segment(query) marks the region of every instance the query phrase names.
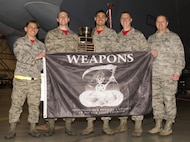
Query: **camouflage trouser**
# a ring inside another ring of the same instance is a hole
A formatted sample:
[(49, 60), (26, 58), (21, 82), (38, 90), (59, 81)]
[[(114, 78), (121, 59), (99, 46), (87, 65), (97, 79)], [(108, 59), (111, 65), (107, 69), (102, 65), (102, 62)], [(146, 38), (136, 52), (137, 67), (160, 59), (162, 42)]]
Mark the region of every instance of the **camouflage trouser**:
[(167, 79), (160, 77), (153, 77), (152, 84), (152, 103), (153, 109), (154, 119), (158, 119), (163, 120), (161, 119), (170, 120), (174, 122), (176, 115), (176, 100), (175, 96), (177, 89), (177, 81), (172, 81), (168, 76), (168, 79)]
[(10, 111), (9, 109), (9, 123), (18, 122), (21, 114), (23, 110), (22, 107), (24, 104), (27, 97), (28, 109), (29, 113), (28, 118), (28, 122), (31, 123), (38, 123), (39, 119), (39, 114), (40, 96), (41, 96), (40, 89), (40, 80), (26, 80), (14, 79), (13, 82), (13, 89), (11, 99), (12, 99)]

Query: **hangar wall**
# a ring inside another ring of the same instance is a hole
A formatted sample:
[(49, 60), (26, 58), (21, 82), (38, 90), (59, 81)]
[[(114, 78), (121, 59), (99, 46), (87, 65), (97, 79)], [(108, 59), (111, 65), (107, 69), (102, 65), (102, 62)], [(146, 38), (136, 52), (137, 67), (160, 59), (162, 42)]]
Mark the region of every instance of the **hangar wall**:
[(16, 65), (16, 59), (12, 51), (10, 51), (6, 38), (2, 35), (0, 35), (0, 86), (3, 86), (8, 84), (11, 85), (15, 67)]

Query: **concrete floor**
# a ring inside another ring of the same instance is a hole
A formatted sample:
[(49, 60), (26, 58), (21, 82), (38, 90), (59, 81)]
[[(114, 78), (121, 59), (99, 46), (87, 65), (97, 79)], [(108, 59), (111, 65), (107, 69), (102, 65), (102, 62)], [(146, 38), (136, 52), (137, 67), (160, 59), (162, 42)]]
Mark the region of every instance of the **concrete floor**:
[[(143, 133), (141, 137), (135, 137), (131, 136), (134, 127), (134, 123), (129, 119), (128, 124), (128, 130), (123, 133), (118, 133), (112, 136), (109, 136), (102, 133), (102, 122), (99, 118), (95, 123), (95, 133), (91, 134), (92, 135), (84, 136), (80, 135), (81, 131), (86, 127), (86, 123), (85, 118), (77, 118), (75, 122), (73, 123), (73, 127), (78, 135), (74, 136), (69, 136), (64, 133), (64, 123), (60, 118), (56, 123), (56, 134), (51, 137), (44, 137), (43, 134), (45, 131), (44, 119), (40, 118), (39, 126), (38, 127), (42, 136), (38, 138), (34, 138), (28, 135), (29, 126), (27, 122), (27, 105), (24, 105), (24, 110), (21, 117), (21, 121), (17, 128), (16, 137), (12, 139), (8, 140), (4, 139), (4, 135), (5, 135), (7, 131), (9, 126), (8, 121), (8, 113), (10, 106), (11, 88), (1, 88), (0, 91), (0, 142), (56, 142), (99, 142), (97, 141), (106, 142), (162, 142), (188, 142), (190, 138), (190, 95), (182, 96), (178, 96), (177, 102), (178, 112), (176, 122), (173, 126), (173, 134), (169, 136), (165, 137), (157, 135), (151, 135), (146, 132), (154, 126), (154, 122), (151, 114), (146, 116), (143, 122)], [(116, 128), (119, 123), (118, 118), (113, 118), (110, 125), (112, 129)]]

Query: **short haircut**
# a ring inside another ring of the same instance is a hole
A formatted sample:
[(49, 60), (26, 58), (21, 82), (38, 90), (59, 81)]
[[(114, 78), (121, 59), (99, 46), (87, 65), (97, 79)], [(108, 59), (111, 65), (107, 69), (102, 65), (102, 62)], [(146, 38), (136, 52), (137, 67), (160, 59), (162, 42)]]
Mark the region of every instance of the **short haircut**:
[(66, 13), (69, 18), (69, 15), (67, 11), (66, 10), (62, 10), (58, 12), (57, 17), (58, 18), (60, 13), (64, 12), (65, 13)]
[(129, 14), (130, 18), (132, 18), (132, 14), (128, 11), (124, 11), (120, 14), (122, 15), (123, 14)]
[(33, 20), (31, 20), (27, 22), (25, 26), (26, 27), (31, 23), (32, 23), (36, 24), (38, 29), (40, 28), (40, 27), (37, 21)]
[(96, 17), (98, 13), (104, 13), (107, 18), (107, 15), (105, 11), (103, 10), (99, 10), (95, 13), (95, 17)]
[(169, 22), (169, 20), (167, 16), (162, 14), (161, 14), (157, 16), (157, 18), (161, 16), (165, 17), (166, 21)]

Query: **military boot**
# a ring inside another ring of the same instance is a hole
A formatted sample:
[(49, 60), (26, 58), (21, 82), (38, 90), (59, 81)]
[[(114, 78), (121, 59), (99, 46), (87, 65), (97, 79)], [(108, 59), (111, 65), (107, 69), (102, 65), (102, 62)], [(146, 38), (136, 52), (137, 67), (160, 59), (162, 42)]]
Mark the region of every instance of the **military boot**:
[(14, 123), (10, 123), (10, 127), (8, 132), (6, 136), (5, 134), (5, 139), (10, 139), (16, 136), (16, 127), (17, 123), (16, 122)]
[(119, 126), (115, 129), (115, 132), (123, 132), (127, 130), (127, 121), (128, 117), (120, 117), (119, 116), (120, 122)]
[(160, 133), (160, 132), (162, 129), (162, 120), (158, 119), (154, 120), (156, 121), (156, 123), (155, 127), (148, 131), (150, 134), (155, 134)]
[(141, 136), (143, 131), (142, 128), (142, 120), (136, 120), (135, 123), (135, 129), (132, 134), (134, 136)]
[(48, 119), (48, 131), (44, 133), (44, 136), (52, 136), (55, 132), (55, 120), (53, 119)]
[(109, 117), (104, 117), (100, 118), (103, 120), (103, 132), (106, 134), (110, 135), (114, 135), (116, 133), (112, 130), (111, 129), (109, 126), (109, 121), (112, 119)]
[(93, 133), (94, 133), (94, 127), (93, 123), (95, 119), (96, 121), (96, 118), (87, 118), (87, 127), (82, 131), (82, 135), (87, 135)]
[(35, 123), (31, 123), (30, 125), (30, 129), (28, 134), (34, 137), (39, 137), (40, 135), (41, 134), (37, 131), (36, 126), (36, 124)]
[(73, 118), (65, 118), (65, 133), (69, 135), (76, 135), (76, 134), (73, 130), (71, 125), (74, 120)]
[(159, 134), (163, 136), (167, 136), (171, 134), (172, 134), (172, 123), (174, 123), (170, 120), (166, 121), (166, 123), (164, 129), (161, 130)]

